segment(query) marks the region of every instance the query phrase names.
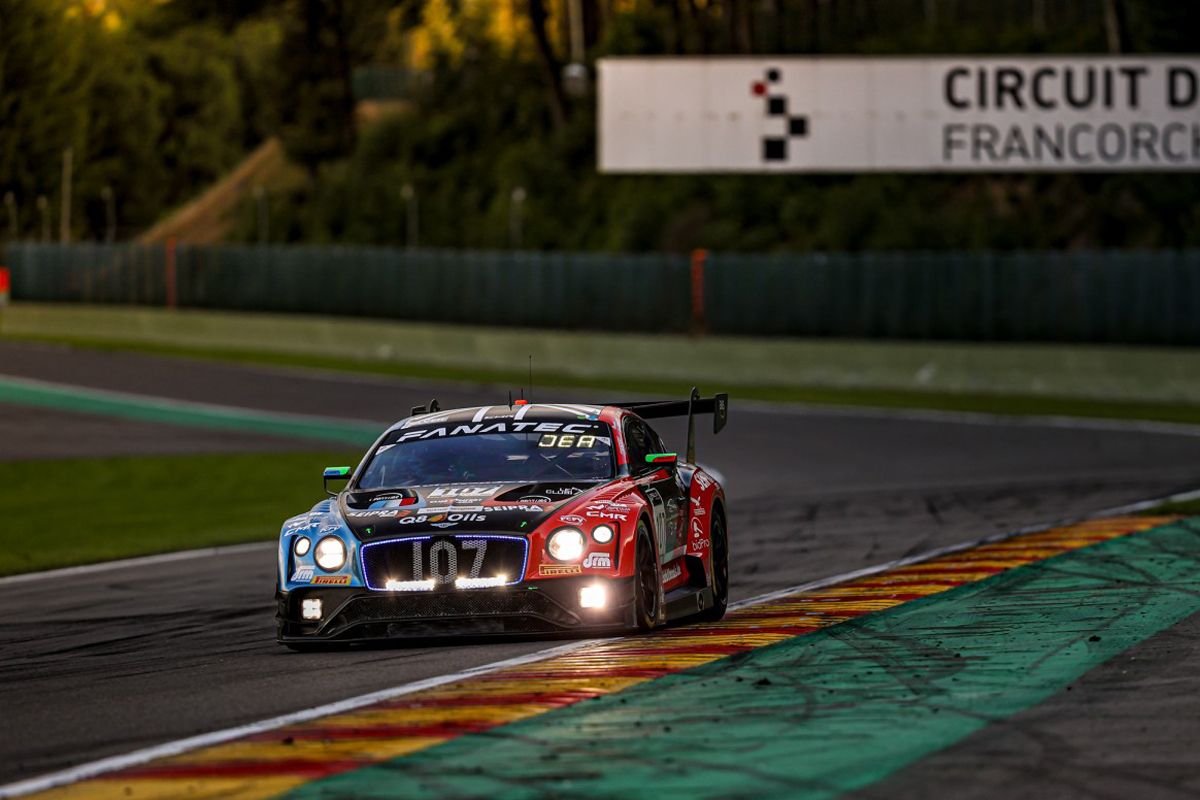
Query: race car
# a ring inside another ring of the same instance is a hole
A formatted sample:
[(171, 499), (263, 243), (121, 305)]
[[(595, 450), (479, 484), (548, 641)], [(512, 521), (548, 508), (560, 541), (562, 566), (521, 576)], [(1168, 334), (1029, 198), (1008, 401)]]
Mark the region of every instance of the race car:
[[(442, 410), (435, 401), (385, 430), (356, 467), (330, 467), (323, 472), (328, 498), (284, 523), (279, 540), (277, 599), (278, 642), (297, 650), (365, 640), (436, 636), (646, 631), (681, 618), (721, 619), (728, 603), (728, 532), (724, 488), (695, 459), (696, 416), (712, 414), (714, 434), (725, 426), (729, 399), (724, 393), (703, 399), (694, 388), (688, 400), (595, 405), (517, 401), (491, 406)], [(686, 457), (670, 452), (646, 420), (688, 416)]]

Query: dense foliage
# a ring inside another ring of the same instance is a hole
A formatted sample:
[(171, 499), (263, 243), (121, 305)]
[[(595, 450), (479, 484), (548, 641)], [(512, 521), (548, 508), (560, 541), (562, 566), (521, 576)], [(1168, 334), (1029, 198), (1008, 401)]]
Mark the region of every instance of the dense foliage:
[[(98, 238), (104, 226), (103, 186), (111, 186), (119, 202), (123, 234), (131, 234), (203, 189), (266, 136), (278, 135), (309, 179), (272, 188), (271, 238), (295, 241), (406, 244), (414, 222), (421, 246), (504, 247), (513, 244), (514, 189), (523, 191), (519, 226), (524, 247), (679, 251), (698, 246), (737, 250), (898, 248), (1178, 247), (1200, 245), (1200, 178), (1193, 175), (902, 176), (898, 175), (613, 177), (596, 174), (594, 97), (570, 95), (560, 77), (569, 52), (565, 0), (165, 0), (7, 0), (0, 45), (0, 188), (17, 196), (23, 236), (39, 230), (34, 198), (45, 193), (56, 212), (62, 148), (71, 145), (76, 155), (76, 235)], [(605, 54), (1065, 52), (1180, 52), (1194, 49), (1200, 6), (1160, 0), (581, 0), (588, 63)], [(367, 124), (354, 95), (354, 71), (372, 63), (395, 67), (408, 74), (401, 101)], [(237, 236), (255, 238), (255, 205), (247, 202)]]

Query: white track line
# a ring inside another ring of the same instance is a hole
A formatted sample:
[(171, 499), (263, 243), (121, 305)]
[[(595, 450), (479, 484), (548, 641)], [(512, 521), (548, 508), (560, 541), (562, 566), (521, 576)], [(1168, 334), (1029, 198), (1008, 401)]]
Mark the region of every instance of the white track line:
[(732, 610), (763, 602), (769, 602), (786, 596), (872, 575), (900, 567), (931, 560), (947, 555), (1003, 541), (1027, 534), (1092, 520), (1143, 511), (1164, 503), (1189, 501), (1200, 497), (1200, 488), (1159, 498), (1136, 502), (1095, 512), (1082, 516), (1062, 519), (1048, 523), (1041, 523), (991, 535), (974, 540), (946, 546), (889, 562), (779, 590), (730, 604), (728, 609)]
[(98, 563), (14, 575), (0, 578), (0, 588), (11, 585), (47, 579), (53, 579), (98, 573), (121, 569), (154, 565), (217, 556), (225, 556), (278, 546), (274, 540), (242, 544), (204, 548), (102, 562)]
[[(98, 760), (57, 772), (0, 786), (0, 798), (10, 798), (46, 790), (197, 749), (319, 718), (352, 710), (408, 694), (508, 668), (541, 661), (582, 648), (601, 640), (585, 639), (525, 655), (422, 680), (248, 724), (170, 742), (122, 755)], [(767, 593), (731, 604), (730, 611), (793, 594), (847, 581), (1034, 532), (1092, 519), (1143, 510), (1165, 502), (1178, 502), (1200, 498), (1200, 489), (1165, 497), (1128, 504), (1081, 517), (1027, 527), (929, 551), (925, 553)]]
[(472, 677), (543, 660), (587, 646), (598, 640), (586, 639), (525, 655), (422, 680), (248, 724), (170, 742), (118, 756), (110, 757), (34, 778), (0, 786), (0, 798), (10, 798), (46, 790), (135, 766), (160, 758), (174, 756), (193, 750), (315, 719), (352, 710), (407, 694), (443, 685)]

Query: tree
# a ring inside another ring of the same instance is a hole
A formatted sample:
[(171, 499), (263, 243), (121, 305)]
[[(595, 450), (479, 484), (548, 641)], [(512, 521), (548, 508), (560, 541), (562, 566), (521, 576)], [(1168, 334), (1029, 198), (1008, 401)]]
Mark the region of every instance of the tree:
[(34, 198), (42, 193), (53, 198), (59, 190), (62, 152), (68, 146), (81, 153), (87, 125), (90, 72), (83, 45), (86, 20), (67, 17), (65, 0), (6, 0), (0, 30), (0, 190), (13, 192), (18, 199), (27, 232), (34, 226)]
[(567, 115), (567, 101), (561, 78), (562, 65), (554, 52), (547, 30), (548, 15), (544, 0), (528, 0), (528, 12), (531, 29), (537, 50), (539, 64), (548, 92), (552, 114), (557, 125), (561, 126), (565, 123)]
[(293, 0), (287, 5), (281, 48), (280, 69), (288, 85), (295, 88), (283, 101), (281, 137), (289, 154), (314, 174), (321, 163), (346, 156), (353, 150), (356, 139), (355, 100), (352, 81), (354, 69), (371, 58), (387, 31), (386, 17), (391, 4), (382, 0), (360, 0), (348, 7), (345, 0)]

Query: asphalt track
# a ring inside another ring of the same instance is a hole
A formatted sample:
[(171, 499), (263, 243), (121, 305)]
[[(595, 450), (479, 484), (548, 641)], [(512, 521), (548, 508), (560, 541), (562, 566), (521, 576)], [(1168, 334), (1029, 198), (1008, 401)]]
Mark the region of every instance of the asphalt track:
[[(542, 649), (544, 641), (389, 647), (330, 654), (294, 655), (274, 645), (270, 601), (274, 552), (267, 548), (213, 557), (0, 586), (0, 709), (0, 784), (154, 744)], [(700, 438), (700, 458), (726, 475), (733, 537), (732, 592), (737, 599), (1016, 527), (1049, 521), (1200, 485), (1200, 438), (1068, 425), (922, 419), (865, 411), (778, 410), (739, 406), (735, 397), (726, 433)], [(1103, 717), (1108, 727), (1094, 725), (1095, 695), (1069, 693), (969, 739), (884, 783), (904, 795), (925, 793), (950, 770), (966, 775), (987, 763), (982, 797), (1024, 767), (1035, 769), (1026, 793), (1037, 794), (1037, 772), (1055, 759), (1045, 750), (1030, 754), (1018, 732), (1052, 727), (1060, 752), (1092, 753), (1106, 741), (1121, 741), (1133, 764), (1122, 775), (1171, 796), (1194, 777), (1195, 716), (1172, 720), (1170, 736), (1138, 738), (1140, 728), (1162, 724), (1162, 709), (1200, 689), (1200, 656), (1193, 619), (1138, 646), (1150, 653), (1132, 677), (1103, 666), (1080, 683), (1121, 686), (1120, 706)], [(388, 422), (436, 394), (444, 406), (502, 401), (505, 393), (489, 387), (442, 386), (328, 374), (263, 369), (36, 345), (0, 344), (0, 374), (248, 408)], [(301, 442), (7, 407), (0, 458), (251, 448), (314, 446)], [(1102, 792), (1101, 779), (1080, 770), (1071, 784), (1083, 796)], [(1165, 764), (1184, 765), (1167, 786), (1148, 777)], [(564, 391), (555, 400), (620, 400)], [(680, 426), (661, 426), (668, 441), (680, 441)], [(1003, 747), (1010, 757), (996, 762), (990, 755)]]

